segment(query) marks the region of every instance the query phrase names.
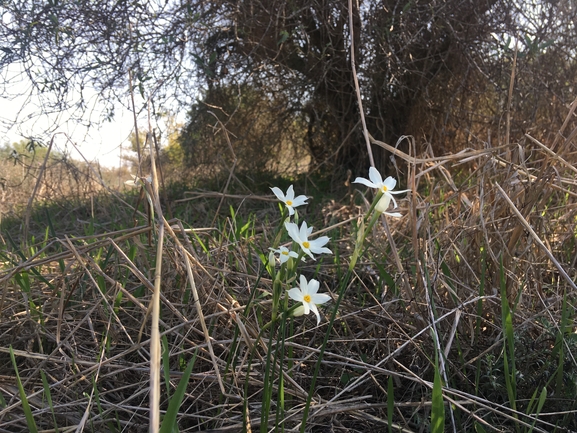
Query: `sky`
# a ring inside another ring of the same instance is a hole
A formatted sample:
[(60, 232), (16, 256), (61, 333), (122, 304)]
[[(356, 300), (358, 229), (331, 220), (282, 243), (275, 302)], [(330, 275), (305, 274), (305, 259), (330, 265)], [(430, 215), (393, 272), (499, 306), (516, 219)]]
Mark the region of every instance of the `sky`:
[[(129, 137), (134, 128), (134, 122), (132, 112), (128, 110), (129, 100), (124, 104), (116, 103), (112, 121), (102, 121), (104, 106), (99, 103), (96, 92), (89, 89), (84, 91), (84, 97), (88, 102), (86, 111), (80, 116), (72, 110), (49, 114), (42, 114), (41, 99), (34, 94), (26, 77), (18, 69), (18, 65), (11, 65), (11, 69), (3, 71), (0, 77), (4, 90), (0, 95), (13, 95), (9, 97), (0, 96), (0, 145), (9, 144), (34, 137), (47, 145), (54, 136), (54, 145), (58, 151), (67, 153), (74, 159), (83, 160), (82, 155), (90, 162), (98, 162), (105, 167), (118, 167), (121, 162), (121, 146), (124, 154), (129, 152), (125, 149), (130, 146)], [(145, 114), (139, 116), (139, 127), (147, 123)], [(143, 106), (142, 100), (136, 95), (136, 106)], [(72, 94), (68, 97), (72, 101), (80, 96)], [(70, 141), (74, 142), (76, 146), (72, 145)]]

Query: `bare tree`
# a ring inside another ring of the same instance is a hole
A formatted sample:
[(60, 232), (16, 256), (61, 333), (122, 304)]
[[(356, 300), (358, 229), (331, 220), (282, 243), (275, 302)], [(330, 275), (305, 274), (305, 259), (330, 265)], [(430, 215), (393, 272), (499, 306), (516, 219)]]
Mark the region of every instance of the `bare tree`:
[(575, 64), (573, 51), (575, 10), (568, 1), (554, 2), (517, 2), (513, 0), (488, 0), (473, 2), (461, 0), (401, 2), (397, 0), (353, 2), (353, 29), (349, 28), (347, 2), (332, 0), (312, 0), (263, 2), (247, 0), (223, 2), (221, 20), (225, 25), (214, 27), (207, 39), (196, 44), (205, 58), (211, 56), (210, 67), (203, 69), (205, 81), (210, 88), (242, 83), (256, 87), (271, 95), (282, 94), (289, 111), (307, 125), (302, 141), (317, 164), (329, 161), (340, 167), (354, 167), (361, 163), (366, 164), (364, 146), (358, 123), (358, 108), (353, 86), (349, 47), (351, 30), (354, 35), (359, 76), (370, 132), (392, 144), (402, 135), (415, 134), (434, 146), (437, 152), (469, 144), (473, 138), (492, 129), (496, 135), (502, 134), (515, 47), (506, 40), (517, 41), (518, 72), (513, 105), (516, 114), (509, 133), (522, 138), (522, 123), (536, 125), (538, 116), (535, 100), (550, 101), (555, 86), (560, 108), (571, 101), (570, 84), (573, 80)]

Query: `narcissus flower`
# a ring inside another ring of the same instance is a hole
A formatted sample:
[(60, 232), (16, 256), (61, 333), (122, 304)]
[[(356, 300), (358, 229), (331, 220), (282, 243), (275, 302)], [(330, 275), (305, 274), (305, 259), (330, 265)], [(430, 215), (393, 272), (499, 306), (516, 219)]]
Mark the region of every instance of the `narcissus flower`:
[(296, 252), (292, 251), (291, 251), (287, 248), (281, 245), (279, 249), (269, 248), (273, 253), (279, 254), (280, 265), (288, 261), (290, 257), (297, 258), (298, 258), (298, 254)]
[[(387, 197), (392, 200), (395, 208), (398, 206), (392, 194), (398, 194), (407, 192), (411, 190), (392, 191), (396, 185), (397, 182), (396, 179), (390, 176), (383, 181), (382, 177), (378, 170), (374, 167), (370, 167), (369, 172), (369, 180), (361, 177), (357, 177), (353, 183), (360, 183), (371, 188), (380, 190), (383, 194), (383, 198)], [(388, 208), (389, 202), (383, 202), (382, 208)]]
[(291, 216), (295, 213), (294, 208), (302, 205), (307, 203), (308, 198), (304, 195), (300, 195), (295, 198), (294, 190), (292, 184), (288, 189), (286, 195), (277, 187), (272, 187), (271, 189), (278, 199), (285, 204)]
[(293, 315), (308, 314), (313, 311), (317, 317), (317, 324), (320, 324), (320, 315), (317, 306), (326, 303), (331, 299), (329, 295), (317, 293), (321, 284), (316, 279), (311, 279), (309, 283), (304, 275), (300, 275), (300, 288), (291, 288), (288, 292), (288, 296), (292, 299), (298, 302), (302, 302), (302, 314), (299, 306)]
[(289, 222), (285, 222), (285, 227), (290, 237), (296, 242), (297, 242), (305, 253), (315, 260), (313, 254), (319, 254), (323, 253), (332, 254), (332, 251), (323, 246), (327, 244), (330, 239), (329, 237), (325, 236), (320, 237), (314, 240), (309, 240), (308, 236), (312, 233), (313, 227), (307, 227), (307, 223), (303, 222), (300, 228), (300, 230), (297, 224)]

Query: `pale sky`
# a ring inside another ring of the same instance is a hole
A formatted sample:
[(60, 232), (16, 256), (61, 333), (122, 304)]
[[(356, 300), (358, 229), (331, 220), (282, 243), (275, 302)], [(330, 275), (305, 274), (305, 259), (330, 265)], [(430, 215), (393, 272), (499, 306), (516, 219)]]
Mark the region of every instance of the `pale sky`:
[[(39, 139), (47, 145), (54, 134), (56, 150), (67, 152), (74, 159), (82, 160), (75, 147), (68, 142), (64, 133), (77, 145), (79, 150), (88, 161), (99, 161), (103, 166), (118, 167), (120, 163), (120, 146), (129, 147), (129, 137), (134, 127), (133, 114), (122, 105), (129, 106), (128, 97), (124, 104), (116, 103), (114, 119), (110, 122), (101, 120), (103, 107), (97, 100), (96, 91), (84, 90), (84, 98), (87, 102), (87, 107), (81, 118), (81, 123), (70, 118), (79, 118), (79, 112), (75, 113), (71, 110), (52, 114), (39, 114), (42, 112), (40, 99), (31, 92), (31, 87), (25, 76), (18, 70), (18, 66), (10, 65), (10, 70), (3, 70), (0, 79), (5, 90), (4, 94), (23, 95), (9, 99), (0, 96), (0, 144), (12, 143), (32, 137)], [(139, 116), (139, 128), (147, 124), (146, 114)], [(135, 101), (138, 110), (142, 106), (142, 99), (136, 94)], [(73, 91), (68, 102), (72, 101), (75, 96)]]

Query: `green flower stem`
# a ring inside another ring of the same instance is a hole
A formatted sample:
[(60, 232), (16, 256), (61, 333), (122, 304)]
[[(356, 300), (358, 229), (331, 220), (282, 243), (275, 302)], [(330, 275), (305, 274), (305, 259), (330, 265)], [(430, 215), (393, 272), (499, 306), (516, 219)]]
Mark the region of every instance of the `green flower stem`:
[(312, 399), (312, 396), (315, 389), (316, 382), (323, 358), (324, 354), (330, 334), (329, 330), (333, 329), (333, 325), (341, 302), (353, 272), (350, 266), (341, 282), (339, 289), (339, 293), (329, 321), (327, 327), (323, 341), (315, 367), (306, 403), (304, 409), (300, 431), (300, 433), (304, 433)]
[[(298, 308), (300, 304), (295, 304), (288, 310), (288, 297), (284, 297), (284, 304), (285, 309), (282, 314), (278, 314), (269, 322), (261, 328), (257, 337), (251, 349), (249, 360), (249, 369), (245, 386), (245, 392), (248, 392), (248, 379), (250, 376), (250, 367), (254, 355), (263, 335), (270, 329), (271, 330), (267, 348), (267, 352), (266, 361), (263, 394), (263, 411), (261, 417), (261, 432), (266, 432), (270, 413), (270, 407), (272, 400), (273, 393), (274, 373), (278, 364), (281, 370), (285, 359), (284, 346), (287, 319), (291, 317), (292, 313)], [(276, 421), (283, 418), (285, 408), (284, 379), (281, 371), (278, 377), (278, 391), (276, 415)], [(278, 330), (282, 344), (273, 344), (274, 336)], [(280, 319), (280, 327), (277, 325)]]
[[(375, 208), (380, 199), (383, 195), (382, 191), (379, 190), (373, 200), (367, 212), (365, 213), (364, 220), (365, 224), (369, 219), (369, 217), (373, 215), (373, 211)], [(380, 211), (378, 214), (380, 215)]]
[[(285, 396), (284, 377), (282, 373), (282, 366), (284, 365), (285, 355), (286, 328), (288, 315), (284, 315), (283, 319), (280, 323), (280, 332), (281, 344), (276, 347), (277, 351), (280, 351), (279, 367), (281, 371), (278, 377), (278, 390), (276, 420), (275, 424), (281, 427), (281, 433), (284, 432), (284, 423), (280, 422), (285, 416)], [(284, 311), (289, 311), (288, 306), (288, 296), (284, 296)], [(297, 304), (294, 308), (295, 308), (299, 305)]]
[[(371, 206), (371, 207), (362, 222), (358, 232), (354, 250), (349, 266), (348, 270), (352, 271), (356, 265), (358, 259), (362, 253), (362, 251), (365, 241), (366, 237), (376, 223), (379, 219), (381, 212), (373, 212), (374, 208), (378, 202), (382, 195), (382, 193), (378, 193), (376, 197)], [(367, 226), (365, 228), (365, 223), (369, 216), (370, 214), (370, 220)]]
[(281, 210), (281, 222), (278, 227), (274, 240), (271, 247), (277, 249), (280, 244), (282, 238), (284, 226), (285, 221), (286, 221), (289, 216), (288, 211), (284, 206)]
[[(347, 272), (340, 282), (339, 291), (327, 328), (315, 367), (306, 403), (304, 409), (300, 432), (304, 433), (306, 426), (306, 422), (308, 418), (313, 393), (315, 389), (316, 382), (330, 334), (329, 330), (333, 329), (333, 325), (342, 300), (347, 287), (353, 274), (353, 270), (362, 253), (367, 234), (371, 231), (373, 227), (379, 219), (381, 212), (374, 212), (375, 207), (382, 195), (382, 192), (376, 195), (370, 208), (362, 222), (358, 232), (354, 251)], [(368, 225), (365, 224), (368, 219), (369, 221)]]
[(299, 254), (297, 258), (296, 259), (292, 258), (288, 261), (289, 265), (288, 266), (288, 270), (290, 271), (289, 276), (297, 275), (296, 274), (296, 272), (297, 264), (302, 262), (302, 258), (303, 258), (305, 254), (302, 250), (303, 249), (299, 249)]
[[(278, 273), (276, 273), (273, 283), (273, 296), (272, 319), (273, 322), (277, 319), (279, 309), (279, 305), (283, 290), (283, 280), (285, 286), (288, 286), (288, 282), (292, 279), (296, 272), (297, 263), (301, 260), (304, 253), (301, 251), (297, 259), (291, 258), (281, 266)], [(285, 312), (286, 310), (286, 304), (285, 306)]]
[(275, 364), (276, 364), (277, 354), (276, 350), (273, 350), (273, 336), (275, 331), (274, 328), (271, 332), (271, 337), (268, 342), (265, 367), (265, 374), (263, 380), (264, 385), (263, 390), (261, 421), (260, 431), (263, 433), (267, 432), (266, 425), (267, 427), (270, 413), (270, 407), (272, 399)]
[(280, 315), (279, 315), (274, 319), (271, 318), (271, 321), (264, 325), (261, 329), (259, 333), (258, 339), (261, 339), (260, 338), (264, 332), (265, 331), (269, 328), (277, 321), (282, 318), (286, 319), (287, 318), (291, 317), (292, 313), (302, 304), (297, 303)]

